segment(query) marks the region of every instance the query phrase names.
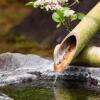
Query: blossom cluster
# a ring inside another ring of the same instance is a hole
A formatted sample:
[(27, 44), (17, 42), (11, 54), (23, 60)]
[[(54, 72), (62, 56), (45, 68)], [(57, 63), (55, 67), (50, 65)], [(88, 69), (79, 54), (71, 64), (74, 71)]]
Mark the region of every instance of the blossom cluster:
[(84, 14), (82, 13), (78, 13), (76, 12), (71, 8), (74, 4), (79, 3), (79, 0), (73, 0), (72, 4), (69, 4), (69, 0), (32, 0), (32, 1), (27, 4), (27, 5), (31, 5), (35, 8), (39, 8), (38, 7), (42, 9), (46, 9), (46, 11), (51, 11), (52, 13), (52, 18), (57, 24), (57, 28), (61, 26), (62, 24), (63, 26), (66, 25), (67, 26), (67, 30), (69, 31), (70, 23), (71, 22), (78, 19), (81, 20), (84, 16)]
[(64, 15), (65, 17), (69, 17), (73, 15), (75, 12), (74, 10), (65, 10)]
[(36, 0), (33, 5), (33, 6), (37, 8), (37, 7), (44, 8), (48, 11), (49, 10), (58, 10), (63, 8), (63, 4), (67, 3), (69, 1), (67, 0)]

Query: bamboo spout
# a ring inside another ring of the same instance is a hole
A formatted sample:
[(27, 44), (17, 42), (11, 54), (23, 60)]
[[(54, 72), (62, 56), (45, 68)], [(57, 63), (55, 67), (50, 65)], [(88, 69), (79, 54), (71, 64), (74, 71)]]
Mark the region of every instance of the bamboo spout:
[(69, 65), (72, 58), (75, 52), (76, 46), (76, 39), (74, 35), (71, 36), (67, 39), (62, 42), (62, 43), (57, 45), (54, 51), (54, 56), (55, 60), (54, 58), (55, 65), (54, 66), (54, 70), (56, 70), (60, 72), (61, 72), (66, 68), (63, 68), (67, 65)]
[(82, 50), (87, 44), (93, 36), (95, 36), (97, 32), (100, 28), (100, 2), (98, 2), (98, 4), (89, 12), (77, 26), (66, 36), (62, 42), (55, 47), (54, 54), (54, 62), (55, 62), (54, 66), (54, 70), (59, 72), (63, 72), (65, 68), (66, 68), (70, 67), (68, 66), (72, 61), (72, 60), (76, 58)]

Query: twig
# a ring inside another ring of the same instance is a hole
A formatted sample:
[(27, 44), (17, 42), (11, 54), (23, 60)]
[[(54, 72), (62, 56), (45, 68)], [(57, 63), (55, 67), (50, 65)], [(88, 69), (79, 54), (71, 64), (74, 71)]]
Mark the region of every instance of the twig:
[(71, 7), (75, 5), (76, 3), (77, 2), (73, 2), (73, 3), (69, 5)]

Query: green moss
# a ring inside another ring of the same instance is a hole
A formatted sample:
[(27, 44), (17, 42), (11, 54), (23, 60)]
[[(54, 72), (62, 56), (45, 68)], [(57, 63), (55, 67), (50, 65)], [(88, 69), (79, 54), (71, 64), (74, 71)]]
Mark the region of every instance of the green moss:
[(53, 96), (53, 91), (51, 89), (45, 88), (36, 88), (32, 87), (18, 88), (5, 87), (1, 87), (3, 88), (0, 88), (0, 91), (8, 95), (10, 97), (15, 99), (13, 100), (53, 100), (54, 94)]

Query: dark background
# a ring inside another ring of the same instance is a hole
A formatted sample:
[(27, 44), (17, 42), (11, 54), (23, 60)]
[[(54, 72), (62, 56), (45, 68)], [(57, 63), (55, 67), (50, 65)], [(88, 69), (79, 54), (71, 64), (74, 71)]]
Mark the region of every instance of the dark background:
[[(69, 33), (62, 27), (57, 29), (56, 27), (56, 23), (53, 22), (51, 17), (51, 13), (44, 10), (36, 9), (31, 8), (33, 7), (28, 7), (24, 5), (28, 2), (30, 1), (28, 0), (0, 0), (0, 53), (7, 52), (11, 52), (30, 53), (34, 53), (43, 56), (52, 56), (54, 46), (59, 43), (61, 42), (61, 40)], [(100, 0), (80, 0), (80, 4), (77, 4), (73, 6), (73, 9), (78, 12), (82, 12), (86, 13)], [(92, 44), (99, 45), (99, 40), (100, 42), (99, 35), (98, 35), (91, 41), (93, 41)], [(71, 24), (71, 28), (74, 28), (76, 24), (80, 21), (76, 21)], [(70, 3), (72, 2), (71, 0)]]

